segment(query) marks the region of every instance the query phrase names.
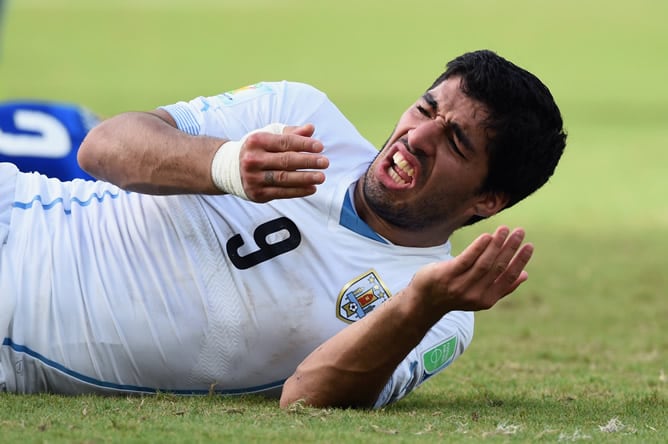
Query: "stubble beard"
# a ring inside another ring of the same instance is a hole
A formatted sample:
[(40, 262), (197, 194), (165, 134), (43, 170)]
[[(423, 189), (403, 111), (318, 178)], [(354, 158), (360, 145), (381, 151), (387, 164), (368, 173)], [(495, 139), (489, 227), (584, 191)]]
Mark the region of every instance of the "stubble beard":
[(442, 206), (440, 199), (429, 199), (421, 204), (417, 203), (413, 205), (396, 202), (383, 190), (383, 186), (375, 179), (372, 170), (377, 159), (388, 146), (393, 135), (396, 130), (396, 126), (381, 148), (363, 176), (362, 190), (366, 203), (373, 212), (388, 223), (396, 227), (410, 231), (419, 231), (431, 226), (447, 218), (447, 211), (442, 211), (438, 214), (434, 214), (433, 210)]
[(372, 170), (373, 162), (367, 170), (364, 176), (362, 186), (362, 191), (367, 205), (375, 214), (388, 223), (396, 227), (410, 231), (419, 231), (432, 226), (437, 222), (442, 220), (446, 215), (442, 213), (436, 214), (433, 210), (439, 207), (439, 202), (430, 199), (424, 202), (417, 202), (410, 204), (393, 200), (391, 196), (383, 190), (383, 186), (375, 179)]

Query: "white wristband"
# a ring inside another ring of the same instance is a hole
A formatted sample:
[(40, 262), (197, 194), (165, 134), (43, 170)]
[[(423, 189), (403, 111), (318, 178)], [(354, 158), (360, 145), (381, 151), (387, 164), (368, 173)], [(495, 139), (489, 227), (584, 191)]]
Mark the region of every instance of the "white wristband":
[(227, 194), (231, 194), (249, 200), (243, 188), (240, 171), (240, 151), (244, 141), (228, 141), (221, 145), (214, 156), (211, 167), (212, 179), (217, 188)]
[(238, 141), (228, 141), (221, 145), (214, 156), (211, 167), (211, 173), (212, 179), (217, 188), (225, 193), (230, 194), (249, 200), (243, 187), (240, 168), (240, 152), (243, 145), (249, 135), (259, 132), (267, 132), (278, 135), (282, 134), (285, 125), (278, 123), (273, 123), (263, 128), (254, 130), (247, 134)]

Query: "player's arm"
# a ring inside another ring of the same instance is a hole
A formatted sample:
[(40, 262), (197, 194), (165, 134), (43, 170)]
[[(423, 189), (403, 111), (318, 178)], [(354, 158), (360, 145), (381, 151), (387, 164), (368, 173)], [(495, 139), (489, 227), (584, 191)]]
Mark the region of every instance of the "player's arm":
[[(96, 178), (114, 183), (123, 189), (152, 194), (178, 194), (182, 193), (225, 194), (214, 182), (212, 174), (212, 162), (219, 149), (224, 149), (225, 139), (202, 135), (193, 136), (178, 129), (172, 116), (163, 109), (150, 112), (134, 112), (124, 113), (103, 121), (92, 129), (84, 140), (78, 152), (78, 161), (83, 169)], [(283, 134), (271, 134), (267, 132), (258, 132), (247, 137), (239, 152), (238, 163), (240, 184), (248, 199), (258, 202), (265, 202), (272, 199), (303, 196), (315, 192), (315, 186), (324, 181), (324, 173), (314, 170), (328, 167), (327, 159), (318, 153), (322, 150), (322, 144), (310, 137), (314, 129), (310, 124), (300, 127), (286, 127)]]
[(515, 290), (528, 277), (524, 269), (532, 254), (533, 248), (530, 244), (523, 244), (524, 232), (518, 229), (509, 234), (507, 228), (501, 227), (492, 235), (481, 235), (461, 255), (450, 261), (431, 264), (419, 270), (407, 288), (358, 321), (352, 324), (324, 343), (308, 356), (285, 383), (280, 403), (282, 408), (300, 400), (309, 405), (319, 407), (372, 407), (381, 391), (398, 365), (443, 315), (454, 310), (473, 311), (491, 308), (500, 299)]
[(205, 193), (212, 194), (217, 192), (210, 175), (210, 167), (213, 156), (223, 141), (212, 137), (193, 137), (177, 129), (173, 119), (168, 113), (162, 110), (151, 112), (134, 112), (124, 113), (103, 121), (91, 130), (80, 146), (77, 159), (82, 169), (98, 179), (108, 181), (128, 190), (157, 194), (165, 194), (182, 192)]

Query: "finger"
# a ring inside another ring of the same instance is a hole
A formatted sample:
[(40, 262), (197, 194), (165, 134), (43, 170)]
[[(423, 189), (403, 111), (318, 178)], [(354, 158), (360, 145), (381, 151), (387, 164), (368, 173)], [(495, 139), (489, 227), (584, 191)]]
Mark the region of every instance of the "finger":
[(287, 134), (279, 135), (263, 132), (259, 132), (248, 135), (243, 147), (250, 149), (260, 149), (267, 152), (304, 152), (317, 153), (321, 152), (324, 148), (321, 142), (313, 138), (297, 134)]
[(324, 148), (321, 142), (308, 136), (297, 134), (285, 134), (280, 137), (279, 143), (268, 146), (270, 152), (272, 148), (279, 152), (285, 151), (302, 152), (320, 153)]
[(325, 177), (324, 173), (317, 171), (297, 171), (269, 170), (265, 170), (252, 173), (246, 173), (243, 177), (244, 187), (247, 193), (256, 190), (256, 192), (263, 188), (275, 187), (276, 188), (283, 188), (302, 187), (321, 184), (325, 181)]
[(522, 228), (517, 228), (505, 238), (504, 242), (496, 257), (488, 275), (491, 280), (495, 280), (500, 275), (505, 272), (509, 264), (521, 246), (526, 234)]
[(534, 248), (532, 244), (525, 244), (519, 249), (506, 268), (496, 279), (494, 283), (497, 292), (504, 296), (512, 292), (521, 284), (528, 279), (528, 275), (525, 269), (533, 254)]
[(329, 164), (328, 158), (322, 155), (314, 153), (295, 153), (291, 152), (275, 153), (269, 153), (261, 149), (243, 149), (240, 154), (240, 168), (244, 177), (255, 172), (272, 171), (318, 170), (328, 168)]
[(315, 131), (315, 127), (311, 124), (306, 124), (299, 126), (286, 126), (283, 131), (283, 135), (294, 134), (307, 137), (311, 137)]
[(272, 169), (290, 171), (316, 169), (326, 169), (329, 165), (329, 160), (325, 156), (313, 153), (303, 153), (285, 152), (283, 153), (278, 153), (267, 157), (265, 165), (263, 165), (264, 169)]
[[(525, 235), (523, 229), (515, 229), (506, 239), (491, 266), (487, 262), (489, 258), (482, 259), (475, 266), (485, 274), (474, 277), (479, 287), (486, 288), (483, 292), (484, 300), (483, 307), (490, 308), (501, 299), (512, 292), (527, 279), (528, 275), (524, 269), (531, 257), (534, 247), (530, 244), (521, 245)], [(491, 252), (491, 248), (485, 252)]]
[[(488, 245), (487, 246), (476, 259), (475, 263), (472, 267), (472, 273), (471, 278), (477, 281), (481, 281), (484, 279), (490, 282), (494, 279), (489, 279), (489, 274), (494, 272), (494, 278), (504, 270), (506, 265), (497, 263), (497, 258), (505, 243), (509, 233), (509, 229), (505, 226), (501, 226), (494, 232)], [(492, 271), (496, 266), (497, 270)]]
[(325, 180), (325, 176), (322, 172), (302, 171), (293, 172), (283, 171), (265, 171), (263, 174), (262, 184), (268, 187), (285, 187), (283, 188), (299, 187), (322, 184)]
[(301, 170), (319, 170), (329, 168), (329, 162), (328, 158), (322, 155), (309, 153), (294, 153), (290, 152), (280, 153), (257, 153), (243, 152), (240, 158), (240, 164), (242, 171), (252, 172), (255, 171), (285, 171), (287, 172)]
[(450, 265), (455, 275), (462, 274), (471, 269), (478, 259), (488, 246), (494, 237), (487, 233), (479, 235), (472, 243), (450, 262)]
[(276, 199), (288, 199), (308, 196), (313, 194), (317, 191), (317, 187), (314, 184), (309, 186), (299, 187), (293, 187), (289, 188), (285, 187), (265, 187), (252, 194), (251, 198), (254, 202), (261, 203), (267, 202)]
[[(525, 235), (524, 230), (520, 228), (516, 229), (508, 235), (506, 227), (500, 227), (495, 234), (495, 239), (492, 241), (491, 245), (480, 258), (474, 267), (476, 272), (472, 275), (478, 284), (484, 287), (489, 287), (490, 291), (488, 293), (491, 298), (495, 300), (505, 295), (508, 287), (511, 286), (521, 273), (526, 262), (522, 263), (522, 259), (525, 253), (520, 257), (515, 255), (522, 245)], [(499, 279), (503, 274), (504, 278), (500, 280)], [(530, 259), (530, 253), (526, 260)], [(511, 263), (513, 267), (509, 269)]]

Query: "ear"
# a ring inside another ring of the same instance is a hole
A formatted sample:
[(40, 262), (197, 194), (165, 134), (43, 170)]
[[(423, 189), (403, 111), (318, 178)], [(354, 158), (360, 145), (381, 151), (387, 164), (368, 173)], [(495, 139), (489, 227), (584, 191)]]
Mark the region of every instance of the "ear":
[(479, 201), (475, 203), (474, 208), (475, 214), (481, 217), (486, 218), (490, 217), (504, 209), (510, 200), (507, 195), (503, 193), (493, 192), (481, 194)]

